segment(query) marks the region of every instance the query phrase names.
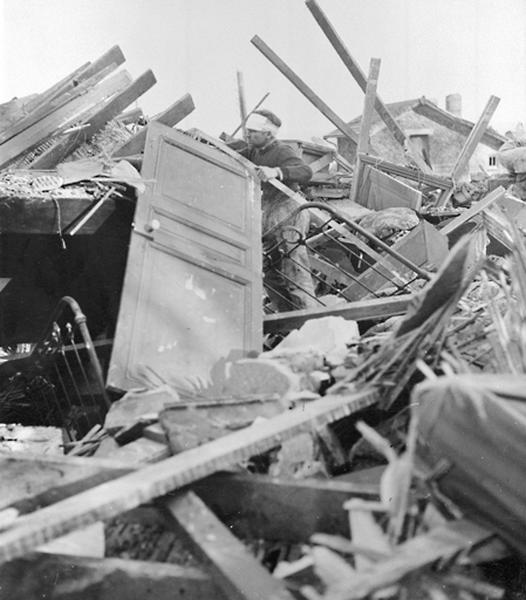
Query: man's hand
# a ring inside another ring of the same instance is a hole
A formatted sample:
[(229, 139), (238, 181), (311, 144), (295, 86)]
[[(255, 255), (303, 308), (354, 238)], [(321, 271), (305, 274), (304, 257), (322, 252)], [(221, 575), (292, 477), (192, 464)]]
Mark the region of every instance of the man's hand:
[(276, 167), (257, 166), (257, 173), (259, 177), (262, 181), (267, 181), (271, 179), (282, 179), (282, 173), (280, 169)]

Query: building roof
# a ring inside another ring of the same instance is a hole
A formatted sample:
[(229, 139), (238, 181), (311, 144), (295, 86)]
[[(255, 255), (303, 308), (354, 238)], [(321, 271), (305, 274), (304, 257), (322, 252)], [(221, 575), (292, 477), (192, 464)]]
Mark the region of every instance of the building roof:
[[(409, 111), (417, 103), (418, 99), (412, 99), (385, 104), (391, 114), (395, 119), (399, 116)], [(361, 114), (347, 123), (357, 134), (359, 132), (362, 115)], [(323, 136), (325, 139), (337, 137), (344, 137), (344, 134), (340, 130), (336, 129)], [(377, 112), (374, 110), (371, 124), (372, 126), (380, 121), (381, 119)]]

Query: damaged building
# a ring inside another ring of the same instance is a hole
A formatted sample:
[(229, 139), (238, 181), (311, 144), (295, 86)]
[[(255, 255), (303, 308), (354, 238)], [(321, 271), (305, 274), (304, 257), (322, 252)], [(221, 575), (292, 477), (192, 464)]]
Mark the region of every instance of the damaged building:
[[(261, 216), (261, 178), (255, 164), (235, 150), (249, 118), (240, 84), (241, 123), (237, 131), (217, 137), (184, 123), (196, 106), (187, 93), (151, 119), (133, 104), (157, 81), (150, 69), (135, 79), (124, 67), (125, 56), (117, 45), (43, 92), (0, 104), (0, 460), (2, 466), (0, 520), (0, 598), (61, 600), (141, 598), (358, 600), (363, 598), (520, 599), (524, 591), (526, 546), (521, 435), (524, 431), (526, 280), (524, 139), (502, 135), (488, 125), (501, 99), (491, 95), (475, 123), (461, 117), (458, 96), (450, 96), (446, 111), (425, 98), (385, 104), (377, 94), (381, 60), (372, 58), (365, 73), (315, 0), (305, 5), (364, 94), (362, 116), (346, 122), (257, 35), (250, 43), (337, 128), (321, 141), (285, 140), (309, 167), (313, 176), (297, 190), (278, 177), (265, 181), (295, 206), (281, 222), (265, 229)], [(279, 309), (274, 281), (300, 286), (283, 267), (285, 259), (307, 272), (309, 305)], [(309, 260), (297, 264), (298, 250)], [(297, 224), (308, 215), (305, 231)]]

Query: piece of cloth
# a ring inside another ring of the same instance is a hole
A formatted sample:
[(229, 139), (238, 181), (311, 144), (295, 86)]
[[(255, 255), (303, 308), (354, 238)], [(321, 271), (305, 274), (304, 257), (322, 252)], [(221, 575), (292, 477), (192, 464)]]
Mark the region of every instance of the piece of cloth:
[(266, 117), (258, 113), (253, 113), (249, 115), (246, 121), (245, 126), (246, 130), (261, 131), (266, 131), (270, 132), (274, 135), (276, 135), (279, 128)]
[[(301, 211), (291, 219), (290, 215), (297, 209), (297, 203), (268, 183), (262, 181), (262, 226), (265, 256), (264, 265), (264, 284), (271, 302), (278, 311), (294, 310), (319, 306), (315, 299), (314, 287), (310, 271), (310, 265), (306, 247), (296, 243), (299, 236), (305, 237), (309, 227), (309, 218), (308, 211)], [(275, 139), (262, 148), (248, 148), (240, 152), (258, 166), (278, 167), (282, 171), (284, 184), (297, 191), (300, 183), (307, 183), (312, 178), (312, 170), (296, 153), (290, 146)]]

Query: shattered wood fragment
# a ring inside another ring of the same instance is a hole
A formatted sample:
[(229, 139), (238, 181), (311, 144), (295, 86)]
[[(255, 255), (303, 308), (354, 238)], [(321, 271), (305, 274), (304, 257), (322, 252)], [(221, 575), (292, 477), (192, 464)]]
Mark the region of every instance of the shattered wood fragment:
[[(190, 94), (186, 94), (153, 120), (170, 127), (173, 127), (177, 124), (193, 111), (195, 107), (193, 100)], [(112, 155), (115, 158), (124, 157), (142, 153), (143, 152), (146, 139), (148, 125), (145, 125), (140, 131), (114, 151)]]
[(166, 501), (166, 507), (175, 520), (178, 529), (188, 537), (199, 554), (206, 559), (214, 580), (228, 598), (235, 600), (292, 600), (293, 596), (287, 590), (283, 582), (275, 578), (252, 556), (248, 550), (223, 524), (192, 491), (178, 493), (175, 497)]
[(481, 200), (475, 203), (467, 210), (452, 220), (439, 230), (444, 235), (448, 236), (465, 223), (469, 221), (474, 217), (491, 206), (492, 204), (496, 203), (504, 196), (505, 192), (504, 188), (500, 186), (494, 190)]

